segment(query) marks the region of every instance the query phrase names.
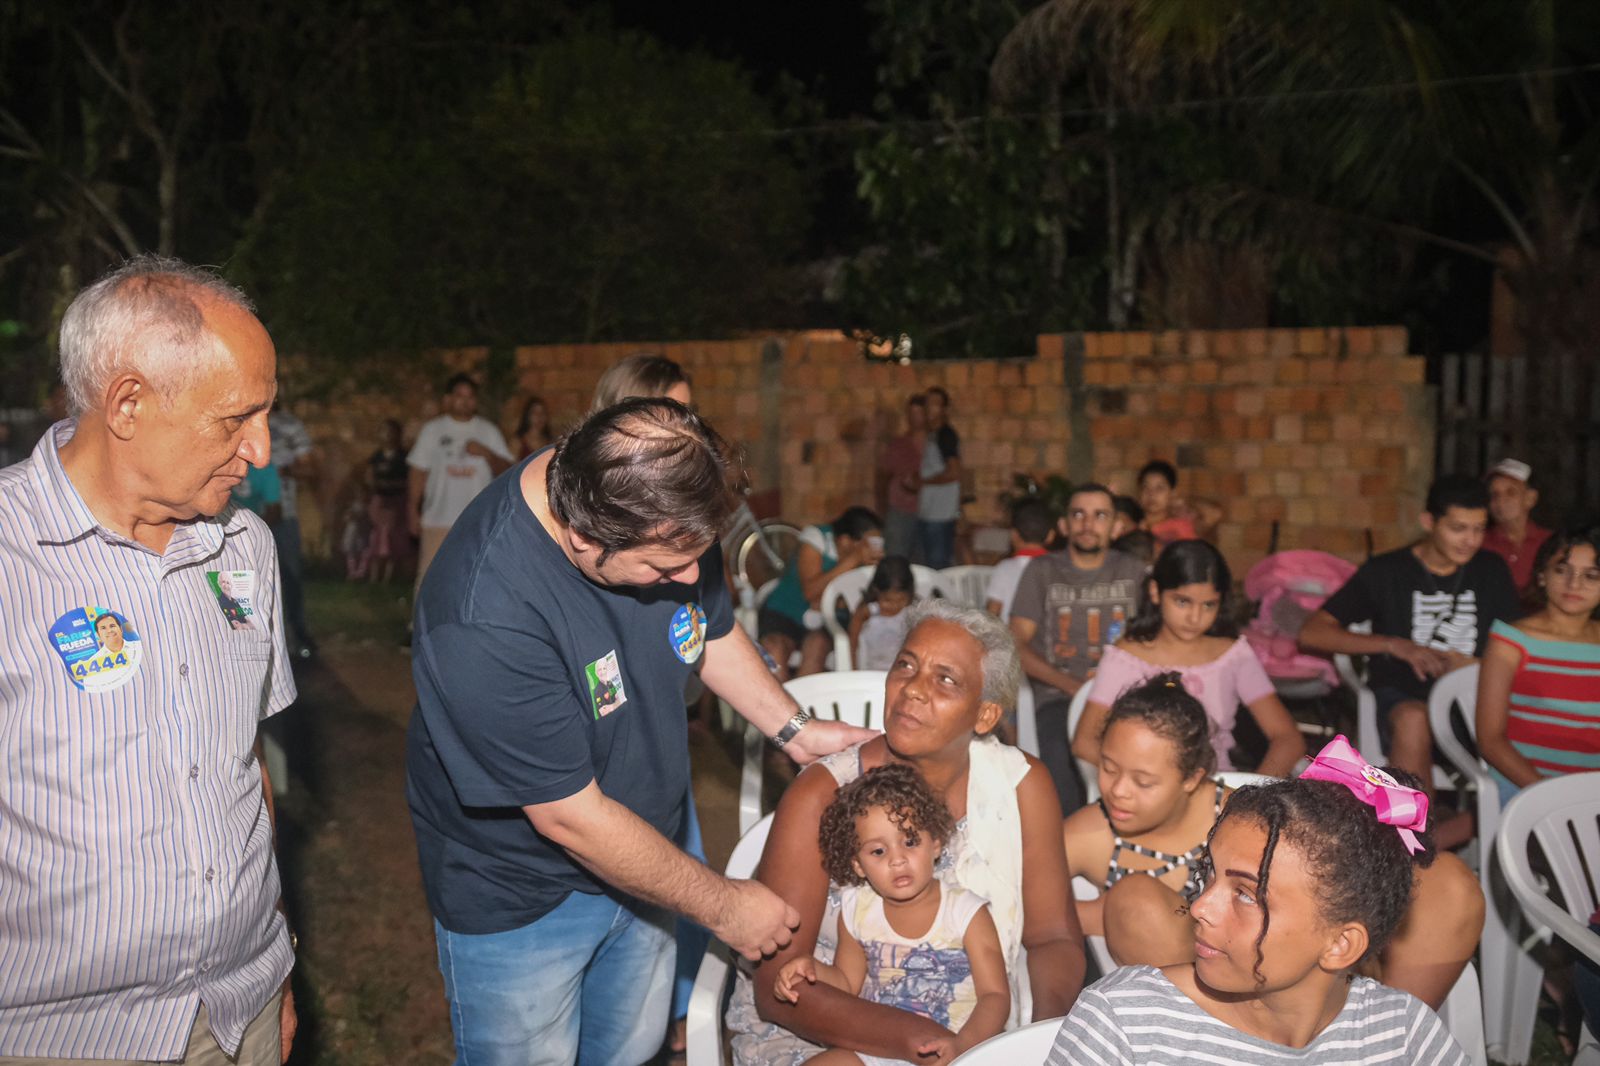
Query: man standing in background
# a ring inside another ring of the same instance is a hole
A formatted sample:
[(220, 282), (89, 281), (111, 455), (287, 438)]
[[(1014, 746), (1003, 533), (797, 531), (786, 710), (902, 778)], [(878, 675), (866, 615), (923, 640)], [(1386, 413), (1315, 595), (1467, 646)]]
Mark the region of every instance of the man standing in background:
[(415, 588), (420, 589), (423, 577), (448, 532), (469, 503), (495, 478), (512, 465), (512, 458), (500, 429), (478, 415), (478, 387), (473, 378), (464, 373), (451, 376), (445, 387), (442, 414), (423, 425), (407, 459), (410, 470), (408, 489), (408, 522), (419, 543)]
[(880, 458), (878, 469), (878, 503), (884, 516), (885, 555), (903, 555), (915, 562), (920, 560), (917, 539), (918, 507), (918, 481), (927, 435), (927, 400), (918, 393), (907, 401), (905, 412), (906, 427), (904, 433), (889, 442)]
[(1510, 569), (1515, 587), (1519, 594), (1526, 589), (1532, 577), (1533, 564), (1539, 550), (1551, 532), (1531, 520), (1531, 512), (1538, 502), (1539, 492), (1531, 486), (1532, 469), (1528, 464), (1508, 457), (1496, 464), (1488, 474), (1489, 507), (1492, 523), (1484, 538), (1483, 547), (1501, 557)]
[(923, 453), (918, 492), (918, 539), (924, 563), (935, 570), (953, 565), (956, 530), (961, 508), (961, 469), (959, 436), (948, 421), (949, 396), (943, 388), (935, 386), (926, 391), (927, 418), (929, 431)]

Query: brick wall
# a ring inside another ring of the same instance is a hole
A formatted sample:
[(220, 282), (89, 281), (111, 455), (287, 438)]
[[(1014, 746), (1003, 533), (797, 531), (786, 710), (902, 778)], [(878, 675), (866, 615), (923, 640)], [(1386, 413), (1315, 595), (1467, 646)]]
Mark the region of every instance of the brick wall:
[(1173, 461), (1180, 471), (1180, 492), (1217, 499), (1227, 511), (1216, 541), (1238, 568), (1258, 560), (1268, 548), (1272, 521), (1280, 522), (1279, 548), (1321, 548), (1352, 559), (1362, 558), (1368, 528), (1379, 551), (1412, 540), (1433, 466), (1435, 414), (1432, 392), (1424, 383), (1424, 361), (1409, 355), (1403, 328), (1087, 334), (1082, 337), (1086, 405), (1096, 473), (1128, 486), (1141, 463), (1154, 456)]
[[(941, 384), (952, 396), (952, 419), (962, 435), (970, 520), (1004, 524), (999, 498), (1018, 471), (1106, 480), (1126, 491), (1142, 462), (1160, 456), (1179, 466), (1182, 492), (1218, 499), (1228, 512), (1216, 539), (1241, 570), (1265, 553), (1272, 519), (1282, 522), (1281, 547), (1319, 547), (1358, 558), (1369, 527), (1380, 549), (1409, 539), (1432, 466), (1433, 408), (1420, 359), (1406, 355), (1407, 337), (1401, 329), (1315, 329), (1052, 335), (1040, 337), (1033, 358), (919, 363), (906, 366), (866, 362), (856, 344), (831, 331), (649, 346), (682, 363), (694, 379), (696, 404), (720, 432), (743, 447), (756, 491), (781, 489), (781, 514), (800, 523), (825, 519), (853, 502), (871, 503), (874, 465), (884, 442), (897, 432), (904, 399), (913, 391)], [(399, 417), (410, 430), (437, 411), (437, 383), (415, 371), (386, 388), (310, 397), (296, 405), (324, 447), (328, 471), (317, 494), (328, 510), (353, 483), (350, 474), (373, 448), (383, 417)], [(543, 396), (558, 428), (582, 417), (601, 371), (640, 344), (529, 346), (515, 351), (511, 394), (499, 406), (508, 429), (528, 393)], [(428, 369), (484, 367), (483, 349), (437, 354)]]

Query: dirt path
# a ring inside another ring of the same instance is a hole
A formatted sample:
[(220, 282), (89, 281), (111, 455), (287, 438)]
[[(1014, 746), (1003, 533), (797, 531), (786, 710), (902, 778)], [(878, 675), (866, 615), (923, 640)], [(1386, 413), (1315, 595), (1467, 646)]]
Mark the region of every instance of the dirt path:
[[(295, 985), (303, 1025), (293, 1062), (321, 1066), (364, 1066), (448, 1063), (452, 1056), (449, 1023), (404, 795), (404, 733), (414, 699), (409, 658), (397, 644), (406, 609), (391, 593), (328, 582), (313, 584), (308, 600), (322, 647), (319, 659), (297, 674), (301, 697), (285, 718), (292, 763), (292, 788), (280, 805), (280, 846), (288, 899), (302, 941)], [(712, 865), (720, 868), (736, 836), (737, 768), (710, 734), (695, 737), (696, 795)]]

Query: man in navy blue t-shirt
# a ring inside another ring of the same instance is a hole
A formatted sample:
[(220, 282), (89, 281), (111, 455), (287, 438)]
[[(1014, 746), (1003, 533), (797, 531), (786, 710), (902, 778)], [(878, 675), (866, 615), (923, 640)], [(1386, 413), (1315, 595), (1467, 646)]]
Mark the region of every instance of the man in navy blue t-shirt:
[(800, 762), (807, 762), (870, 735), (835, 722), (808, 723), (733, 620), (717, 538), (735, 503), (722, 442), (690, 409), (667, 399), (640, 399), (609, 407), (499, 478), (472, 502), (453, 528), (425, 580), (417, 604), (413, 669), (419, 697), (408, 739), (408, 798), (461, 1062), (638, 1064), (655, 1053), (666, 1026), (672, 966), (672, 911), (688, 916), (752, 959), (786, 944), (799, 916), (759, 882), (724, 879), (674, 846), (689, 781), (684, 686), (691, 671)]

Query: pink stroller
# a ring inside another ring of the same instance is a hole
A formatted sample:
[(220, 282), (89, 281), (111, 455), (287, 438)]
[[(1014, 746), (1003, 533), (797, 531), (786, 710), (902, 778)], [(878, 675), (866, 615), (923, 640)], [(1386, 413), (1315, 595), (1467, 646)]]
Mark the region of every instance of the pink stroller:
[(1300, 651), (1296, 637), (1307, 618), (1321, 607), (1322, 603), (1354, 574), (1356, 566), (1336, 556), (1315, 550), (1289, 550), (1270, 555), (1248, 570), (1243, 587), (1248, 600), (1259, 602), (1256, 616), (1245, 629), (1245, 635), (1283, 698), (1319, 698), (1338, 686), (1338, 676), (1330, 659)]

